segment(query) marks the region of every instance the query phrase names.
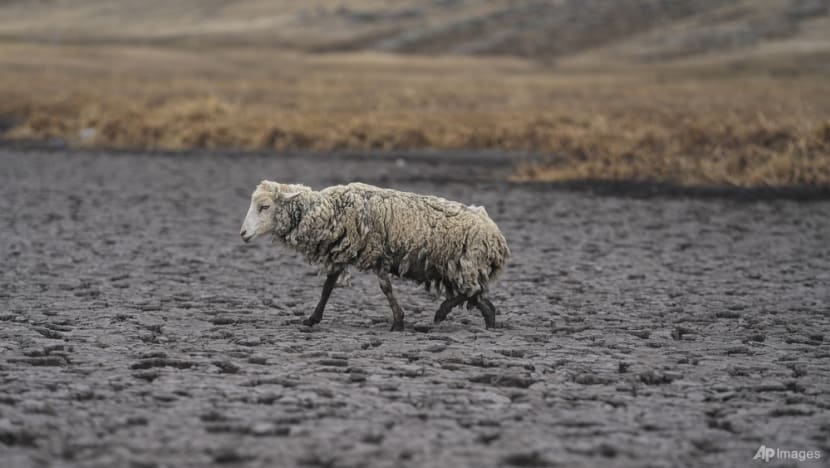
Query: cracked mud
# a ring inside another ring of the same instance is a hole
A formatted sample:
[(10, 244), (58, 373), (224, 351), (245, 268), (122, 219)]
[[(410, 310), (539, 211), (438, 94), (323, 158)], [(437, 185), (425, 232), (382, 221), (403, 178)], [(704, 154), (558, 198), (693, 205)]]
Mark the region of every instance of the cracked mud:
[[(93, 467), (236, 466), (748, 466), (760, 444), (791, 450), (821, 450), (825, 459), (797, 466), (822, 466), (830, 450), (830, 202), (610, 196), (501, 183), (509, 167), (495, 157), (475, 165), (472, 158), (272, 156), (118, 154), (0, 149), (0, 458), (4, 467), (73, 466)], [(321, 186), (357, 180), (484, 205), (504, 232), (514, 254), (491, 296), (499, 311), (497, 329), (485, 330), (477, 312), (456, 308), (440, 326), (431, 322), (440, 300), (402, 281), (392, 283), (407, 318), (404, 333), (389, 332), (391, 313), (374, 277), (352, 271), (351, 286), (334, 289), (322, 322), (310, 329), (301, 322), (315, 307), (324, 279), (298, 256), (267, 241), (245, 246), (237, 234), (255, 184), (263, 178)]]

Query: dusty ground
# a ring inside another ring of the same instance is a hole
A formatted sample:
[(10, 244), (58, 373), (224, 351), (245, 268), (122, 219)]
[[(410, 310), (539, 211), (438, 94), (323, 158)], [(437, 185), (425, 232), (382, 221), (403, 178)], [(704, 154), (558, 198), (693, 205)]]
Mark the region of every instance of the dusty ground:
[[(511, 170), (499, 156), (483, 157), (483, 165), (462, 154), (440, 158), (351, 158), (64, 153), (2, 149), (0, 155), (0, 458), (4, 467), (53, 466), (289, 466), (749, 466), (759, 445), (798, 450), (821, 450), (830, 457), (830, 202), (684, 197), (615, 197), (498, 182)], [(405, 284), (396, 283), (398, 297), (407, 312), (405, 333), (388, 332), (390, 312), (371, 276), (354, 273), (352, 288), (335, 290), (322, 324), (311, 330), (299, 324), (315, 305), (323, 280), (298, 257), (267, 242), (244, 246), (237, 235), (254, 184), (265, 177), (320, 186), (354, 180), (437, 194), (485, 205), (506, 234), (514, 255), (492, 298), (500, 310), (498, 329), (487, 332), (476, 312), (457, 309), (440, 327), (430, 324), (437, 300)]]

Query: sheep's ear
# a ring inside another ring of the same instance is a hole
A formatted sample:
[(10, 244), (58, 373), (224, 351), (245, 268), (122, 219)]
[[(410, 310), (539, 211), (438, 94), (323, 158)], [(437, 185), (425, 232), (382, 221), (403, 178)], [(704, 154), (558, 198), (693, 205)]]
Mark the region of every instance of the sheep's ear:
[(301, 192), (285, 192), (281, 194), (284, 199), (289, 200), (294, 198), (301, 194)]

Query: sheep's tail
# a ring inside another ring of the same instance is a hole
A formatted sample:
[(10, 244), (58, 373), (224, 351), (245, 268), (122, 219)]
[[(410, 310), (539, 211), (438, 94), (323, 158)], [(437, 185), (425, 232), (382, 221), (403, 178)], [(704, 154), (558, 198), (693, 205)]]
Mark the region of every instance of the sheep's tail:
[(496, 251), (496, 255), (492, 257), (490, 265), (490, 273), (488, 276), (488, 283), (491, 283), (497, 280), (505, 268), (507, 261), (511, 254), (509, 247), (503, 235), (499, 231), (498, 233), (499, 242), (497, 242)]
[(487, 227), (481, 231), (483, 237), (476, 250), (468, 260), (467, 266), (473, 268), (472, 277), (464, 275), (469, 279), (465, 282), (467, 287), (465, 292), (468, 296), (487, 293), (490, 284), (496, 281), (506, 266), (507, 257), (511, 254), (505, 238), (493, 221), (485, 215), (481, 217), (486, 221)]

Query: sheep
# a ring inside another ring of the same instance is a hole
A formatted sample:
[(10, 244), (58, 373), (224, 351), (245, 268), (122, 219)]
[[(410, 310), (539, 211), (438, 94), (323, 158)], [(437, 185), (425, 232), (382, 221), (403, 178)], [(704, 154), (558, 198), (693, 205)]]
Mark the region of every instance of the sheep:
[(251, 203), (239, 234), (246, 243), (266, 234), (303, 255), (310, 263), (319, 265), (326, 274), (321, 297), (314, 311), (303, 323), (310, 327), (320, 322), (328, 299), (340, 275), (349, 267), (377, 274), (380, 288), (392, 309), (392, 331), (403, 331), (404, 313), (393, 295), (390, 274), (444, 292), (446, 298), (435, 313), (434, 323), (442, 322), (453, 308), (467, 302), (467, 309), (479, 308), (487, 328), (495, 327), (496, 308), (487, 297), (489, 284), (497, 278), (510, 254), (506, 239), (483, 207), (468, 206), (441, 198), (381, 188), (361, 183), (333, 186), (317, 191), (303, 185), (279, 183), (263, 180), (251, 195)]

